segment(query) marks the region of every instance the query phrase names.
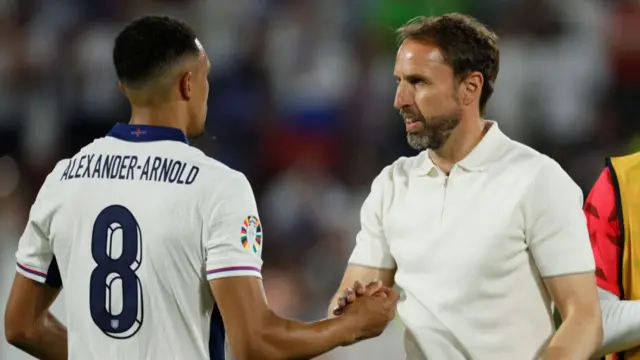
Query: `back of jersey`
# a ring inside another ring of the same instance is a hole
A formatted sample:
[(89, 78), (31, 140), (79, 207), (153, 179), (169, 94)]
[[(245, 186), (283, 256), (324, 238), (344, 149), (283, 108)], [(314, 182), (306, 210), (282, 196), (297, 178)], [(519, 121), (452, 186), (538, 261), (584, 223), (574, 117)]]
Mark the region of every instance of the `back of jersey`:
[[(67, 305), (70, 359), (197, 359), (222, 358), (224, 350), (224, 330), (206, 280), (217, 277), (241, 275), (260, 276), (261, 229), (252, 193), (244, 176), (207, 157), (201, 152), (185, 143), (184, 135), (176, 129), (119, 125), (107, 137), (96, 140), (70, 159), (60, 162), (47, 179), (32, 209), (29, 221), (18, 250), (18, 271), (35, 280), (47, 279), (54, 286), (54, 267), (58, 265)], [(241, 204), (226, 223), (230, 196)], [(243, 222), (252, 221), (252, 237), (242, 240)]]

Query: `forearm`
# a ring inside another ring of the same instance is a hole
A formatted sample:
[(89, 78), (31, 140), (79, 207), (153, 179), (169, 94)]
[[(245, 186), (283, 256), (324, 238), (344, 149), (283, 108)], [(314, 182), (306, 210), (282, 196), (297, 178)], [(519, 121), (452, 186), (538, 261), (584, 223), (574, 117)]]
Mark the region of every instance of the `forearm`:
[(44, 317), (37, 322), (29, 333), (24, 336), (17, 339), (12, 344), (17, 347), (36, 358), (43, 360), (65, 360), (68, 358), (67, 343), (67, 332), (66, 327), (59, 322), (51, 313), (47, 313)]
[(270, 354), (263, 359), (307, 359), (314, 358), (339, 346), (355, 341), (356, 335), (349, 318), (345, 317), (338, 318), (309, 323), (305, 323), (287, 319), (279, 318), (273, 325), (268, 327), (263, 337), (263, 348), (259, 351), (263, 354)]
[(579, 313), (568, 315), (563, 321), (560, 327), (551, 340), (548, 347), (542, 356), (542, 360), (585, 360), (590, 359), (602, 341), (602, 334), (601, 319), (599, 315), (595, 314), (584, 315)]
[(604, 338), (601, 346), (596, 353), (599, 357), (609, 354), (631, 349), (640, 345), (640, 301), (621, 301), (612, 293), (599, 289), (600, 300), (603, 322)]

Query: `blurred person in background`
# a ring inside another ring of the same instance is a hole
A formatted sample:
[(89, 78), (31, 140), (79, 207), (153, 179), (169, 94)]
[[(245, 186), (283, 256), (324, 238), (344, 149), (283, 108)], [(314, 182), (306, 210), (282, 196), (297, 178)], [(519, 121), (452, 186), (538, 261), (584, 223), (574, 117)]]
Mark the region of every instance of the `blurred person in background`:
[[(107, 136), (93, 141), (70, 159), (60, 160), (46, 179), (34, 203), (17, 251), (17, 270), (5, 311), (5, 336), (11, 344), (40, 359), (226, 359), (227, 339), (232, 352), (239, 360), (309, 358), (380, 334), (394, 315), (398, 293), (376, 284), (344, 317), (307, 323), (282, 318), (273, 312), (265, 299), (261, 271), (262, 228), (251, 186), (243, 174), (229, 168), (189, 145), (187, 137), (200, 137), (205, 131), (210, 65), (207, 55), (190, 25), (166, 16), (147, 16), (131, 22), (117, 35), (112, 57), (120, 88), (131, 104), (130, 124), (116, 124)], [(49, 308), (65, 284), (68, 329), (52, 315)], [(371, 296), (375, 290), (383, 296)]]
[[(395, 106), (403, 117), (409, 145), (422, 153), (410, 158), (401, 158), (386, 168), (374, 181), (361, 213), (361, 229), (341, 285), (346, 291), (337, 293), (329, 309), (329, 316), (338, 316), (361, 291), (351, 289), (379, 278), (387, 286), (398, 285), (405, 293), (397, 309), (406, 327), (405, 346), (408, 359), (457, 359), (482, 358), (505, 359), (589, 359), (601, 341), (602, 329), (594, 272), (594, 264), (582, 207), (582, 191), (554, 160), (509, 138), (500, 131), (497, 123), (483, 118), (484, 109), (493, 91), (499, 68), (499, 53), (496, 35), (469, 15), (449, 14), (439, 17), (418, 17), (399, 29), (400, 41), (394, 72), (397, 82)], [(555, 334), (551, 313), (552, 301), (559, 309), (565, 321)]]
[(606, 166), (587, 198), (584, 208), (596, 264), (596, 275), (603, 319), (604, 338), (602, 346), (598, 353), (602, 355), (611, 354), (607, 360), (640, 360), (640, 152), (629, 155), (607, 159)]

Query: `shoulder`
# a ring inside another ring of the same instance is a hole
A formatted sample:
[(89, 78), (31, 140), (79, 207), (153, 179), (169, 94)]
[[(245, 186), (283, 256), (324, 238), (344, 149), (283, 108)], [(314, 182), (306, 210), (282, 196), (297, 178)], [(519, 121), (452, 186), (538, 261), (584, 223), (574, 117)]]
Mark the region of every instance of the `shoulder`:
[(424, 167), (427, 155), (427, 151), (424, 151), (412, 157), (400, 157), (391, 164), (385, 167), (379, 174), (374, 181), (381, 183), (393, 183), (406, 180), (411, 174), (421, 171)]
[(198, 180), (201, 191), (209, 198), (213, 201), (218, 201), (225, 198), (253, 196), (252, 188), (247, 178), (242, 172), (238, 171), (215, 159), (208, 156), (198, 149), (190, 147), (187, 155), (190, 162), (199, 167), (199, 171)]
[(503, 157), (503, 161), (510, 163), (512, 165), (519, 165), (527, 168), (529, 174), (535, 174), (540, 172), (549, 171), (553, 168), (561, 168), (557, 162), (548, 156), (526, 145), (514, 140), (509, 139), (505, 143), (501, 156)]
[(505, 162), (520, 176), (524, 179), (528, 179), (531, 185), (548, 183), (554, 183), (559, 186), (566, 186), (578, 188), (576, 184), (558, 162), (550, 157), (528, 146), (513, 140), (509, 140), (502, 155)]
[(199, 166), (201, 171), (206, 175), (208, 179), (211, 179), (210, 186), (218, 186), (223, 184), (234, 187), (241, 186), (249, 183), (245, 175), (241, 172), (233, 169), (220, 161), (208, 156), (198, 149), (191, 147), (189, 156), (193, 162)]
[(49, 190), (56, 187), (60, 182), (65, 172), (70, 165), (72, 158), (65, 158), (58, 161), (55, 165), (51, 171), (47, 176), (41, 188), (41, 192)]

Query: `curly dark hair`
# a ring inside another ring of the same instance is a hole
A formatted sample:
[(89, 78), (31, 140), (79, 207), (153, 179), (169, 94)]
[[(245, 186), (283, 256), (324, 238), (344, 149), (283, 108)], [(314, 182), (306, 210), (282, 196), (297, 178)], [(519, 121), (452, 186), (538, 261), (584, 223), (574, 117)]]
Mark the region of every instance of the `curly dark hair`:
[(452, 68), (457, 79), (461, 80), (473, 72), (480, 72), (484, 79), (480, 100), (480, 111), (484, 112), (485, 107), (494, 90), (494, 86), (499, 70), (499, 59), (498, 36), (472, 16), (456, 13), (435, 17), (428, 17), (422, 16), (414, 18), (397, 30), (400, 44), (406, 40), (413, 40), (433, 43), (440, 49), (445, 60)]

